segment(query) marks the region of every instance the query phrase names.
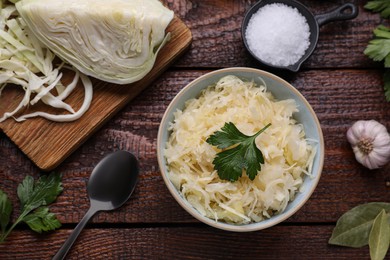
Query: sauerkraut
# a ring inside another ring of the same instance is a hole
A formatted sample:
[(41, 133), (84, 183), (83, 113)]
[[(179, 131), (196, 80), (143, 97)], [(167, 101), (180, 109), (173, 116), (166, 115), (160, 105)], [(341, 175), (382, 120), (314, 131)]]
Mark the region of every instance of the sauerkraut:
[[(311, 167), (315, 153), (315, 144), (306, 139), (303, 126), (292, 117), (298, 109), (294, 99), (276, 100), (264, 85), (257, 86), (253, 81), (245, 81), (235, 76), (230, 75), (222, 78), (215, 84), (210, 86), (203, 90), (198, 98), (187, 101), (184, 109), (175, 111), (174, 120), (169, 127), (171, 133), (164, 152), (167, 162), (169, 178), (185, 199), (201, 214), (217, 221), (239, 224), (258, 222), (284, 211), (289, 202), (293, 200), (302, 185), (305, 176), (310, 175)], [(206, 139), (216, 131), (220, 130), (226, 122), (233, 122), (241, 132), (247, 135), (252, 135), (269, 123), (272, 125), (256, 139), (256, 145), (262, 151), (265, 161), (255, 179), (251, 181), (245, 173), (235, 182), (221, 180), (215, 170), (212, 162), (219, 149), (207, 143)]]

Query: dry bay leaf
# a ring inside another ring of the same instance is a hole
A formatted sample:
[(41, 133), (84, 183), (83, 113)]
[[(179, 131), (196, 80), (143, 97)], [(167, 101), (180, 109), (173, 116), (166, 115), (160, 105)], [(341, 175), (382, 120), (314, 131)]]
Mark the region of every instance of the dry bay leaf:
[(390, 225), (388, 220), (388, 216), (384, 208), (377, 216), (374, 221), (370, 232), (369, 239), (370, 255), (372, 260), (381, 260), (385, 257), (389, 247), (390, 239)]
[(331, 238), (329, 240), (330, 244), (343, 246), (354, 247), (356, 248), (368, 245), (369, 236), (374, 220), (383, 209), (388, 213), (390, 212), (390, 203), (378, 202), (373, 202), (371, 203), (363, 204), (355, 207), (343, 214), (337, 222), (336, 226), (333, 231)]

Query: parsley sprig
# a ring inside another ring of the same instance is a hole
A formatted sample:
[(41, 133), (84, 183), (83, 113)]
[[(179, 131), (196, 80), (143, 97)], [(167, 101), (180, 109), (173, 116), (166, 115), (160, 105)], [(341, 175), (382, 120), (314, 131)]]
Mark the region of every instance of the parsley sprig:
[(389, 18), (390, 16), (390, 1), (388, 0), (374, 0), (372, 1), (368, 1), (364, 7), (375, 12), (380, 12), (381, 16), (385, 18)]
[[(371, 40), (364, 51), (365, 54), (372, 59), (379, 62), (384, 61), (385, 72), (383, 77), (384, 85), (385, 96), (387, 101), (390, 102), (390, 29), (383, 25), (380, 25), (373, 31), (374, 35), (374, 39)], [(390, 0), (375, 0), (371, 1), (368, 1), (366, 5), (363, 7), (374, 12), (380, 12), (381, 16), (385, 18), (390, 18)]]
[(17, 225), (22, 222), (26, 223), (33, 231), (40, 233), (44, 231), (49, 231), (60, 227), (61, 224), (53, 213), (50, 213), (47, 205), (55, 201), (57, 197), (62, 191), (61, 177), (60, 174), (54, 173), (47, 176), (43, 175), (36, 183), (32, 176), (26, 176), (22, 183), (20, 183), (17, 189), (17, 193), (21, 204), (21, 213), (14, 223), (7, 229), (10, 223), (11, 214), (13, 209), (12, 204), (6, 193), (0, 190), (0, 243), (5, 241), (6, 238), (15, 227)]
[(217, 154), (213, 161), (214, 166), (217, 171), (220, 178), (224, 180), (228, 180), (233, 182), (238, 180), (238, 178), (242, 176), (242, 172), (245, 168), (247, 176), (253, 181), (264, 162), (264, 158), (262, 152), (257, 147), (255, 141), (256, 137), (266, 130), (271, 124), (267, 125), (255, 134), (251, 136), (248, 136), (240, 132), (233, 123), (229, 122), (224, 125), (221, 130), (216, 132), (207, 139), (206, 142), (219, 148), (220, 149), (225, 149)]
[(388, 28), (383, 25), (379, 25), (373, 32), (375, 37), (374, 38), (374, 39), (370, 41), (368, 45), (364, 51), (365, 54), (375, 61), (384, 61), (385, 68), (386, 67), (390, 67), (390, 28)]

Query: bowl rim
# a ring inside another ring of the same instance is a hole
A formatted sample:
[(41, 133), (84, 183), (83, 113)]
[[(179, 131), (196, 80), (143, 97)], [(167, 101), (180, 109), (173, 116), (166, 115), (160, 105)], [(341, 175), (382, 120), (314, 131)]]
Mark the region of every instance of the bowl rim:
[[(188, 213), (198, 220), (210, 226), (226, 231), (243, 232), (256, 231), (268, 228), (277, 225), (293, 215), (308, 201), (318, 184), (322, 173), (324, 161), (325, 147), (322, 129), (319, 121), (312, 107), (306, 99), (298, 90), (285, 80), (271, 73), (259, 69), (244, 67), (230, 67), (216, 70), (206, 73), (193, 80), (180, 90), (172, 100), (166, 109), (161, 120), (157, 137), (157, 158), (159, 166), (159, 170), (166, 186), (178, 204)], [(160, 148), (164, 132), (166, 131), (163, 127), (168, 117), (173, 111), (171, 111), (177, 104), (181, 100), (183, 95), (191, 88), (207, 78), (223, 73), (227, 73), (228, 72), (233, 74), (240, 72), (252, 73), (258, 76), (266, 76), (280, 83), (294, 93), (302, 102), (310, 113), (315, 124), (319, 137), (317, 154), (319, 154), (318, 172), (313, 180), (312, 178), (313, 183), (305, 193), (304, 196), (296, 206), (275, 216), (273, 221), (271, 220), (267, 222), (262, 221), (253, 223), (238, 225), (217, 221), (202, 215), (184, 198), (172, 183), (164, 170), (166, 164), (163, 152)]]

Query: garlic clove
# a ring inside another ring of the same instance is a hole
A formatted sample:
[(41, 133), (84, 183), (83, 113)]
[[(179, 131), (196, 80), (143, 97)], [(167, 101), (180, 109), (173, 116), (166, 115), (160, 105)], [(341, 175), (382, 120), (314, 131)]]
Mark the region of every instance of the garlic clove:
[(381, 133), (377, 135), (373, 141), (374, 148), (375, 147), (382, 147), (389, 148), (390, 142), (390, 138), (389, 134), (385, 133)]
[(366, 164), (365, 158), (366, 160), (366, 155), (362, 153), (358, 147), (357, 146), (353, 146), (353, 150), (355, 155), (355, 159), (360, 163), (364, 165)]
[(369, 169), (371, 169), (371, 170), (379, 168), (375, 160), (371, 160), (370, 157), (366, 157), (368, 156), (364, 157), (363, 162), (362, 164)]
[(361, 120), (354, 123), (351, 128), (350, 127), (347, 133), (347, 136), (350, 140), (351, 144), (357, 144), (360, 140), (360, 139), (369, 137), (369, 132), (366, 131), (367, 127), (369, 127), (369, 121), (365, 121)]
[(367, 167), (371, 169), (376, 169), (381, 167), (385, 165), (388, 161), (389, 160), (388, 156), (384, 156), (380, 153), (379, 153), (375, 150), (373, 150), (370, 154), (370, 156), (367, 156), (370, 166), (371, 167)]
[(347, 132), (347, 139), (351, 145), (356, 145), (358, 141), (358, 138), (355, 136), (359, 136), (358, 134), (351, 130), (353, 128), (350, 128)]

